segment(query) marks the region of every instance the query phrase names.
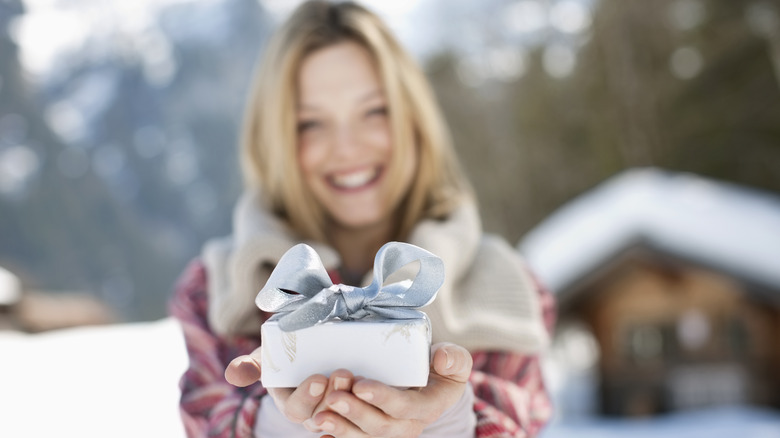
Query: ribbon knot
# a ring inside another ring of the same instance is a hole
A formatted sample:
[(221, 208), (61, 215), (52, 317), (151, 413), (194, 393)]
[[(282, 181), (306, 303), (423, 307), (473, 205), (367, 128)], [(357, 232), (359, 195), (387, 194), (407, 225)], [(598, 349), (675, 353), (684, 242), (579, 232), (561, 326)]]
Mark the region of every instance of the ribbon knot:
[[(308, 245), (298, 244), (284, 254), (256, 299), (256, 305), (264, 311), (280, 313), (274, 317), (283, 331), (294, 331), (333, 319), (350, 320), (360, 319), (370, 315), (376, 315), (389, 319), (406, 319), (417, 318), (423, 315), (417, 308), (427, 305), (434, 299), (444, 280), (444, 266), (442, 260), (433, 254), (414, 245), (398, 242), (389, 242), (379, 249), (375, 258), (372, 284), (363, 288), (332, 283), (317, 253)], [(414, 278), (388, 284), (384, 284), (390, 275), (412, 262), (419, 262), (419, 270)]]

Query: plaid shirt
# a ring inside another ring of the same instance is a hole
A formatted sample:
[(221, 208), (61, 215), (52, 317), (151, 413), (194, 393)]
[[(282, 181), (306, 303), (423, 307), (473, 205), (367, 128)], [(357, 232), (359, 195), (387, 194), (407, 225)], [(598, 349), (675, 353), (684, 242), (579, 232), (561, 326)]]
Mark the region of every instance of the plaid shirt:
[[(244, 388), (235, 387), (225, 380), (224, 371), (231, 360), (240, 355), (248, 354), (261, 345), (259, 337), (221, 337), (212, 332), (207, 321), (207, 309), (208, 305), (206, 271), (201, 262), (195, 261), (186, 269), (177, 286), (171, 305), (171, 313), (181, 323), (190, 361), (189, 367), (182, 377), (180, 383), (181, 392), (180, 411), (188, 438), (202, 437), (239, 438), (252, 436), (261, 397), (267, 393), (259, 382)], [(545, 389), (538, 357), (508, 352), (480, 351), (472, 353), (474, 364), (470, 379), (476, 398), (474, 409), (477, 416), (476, 436), (480, 438), (534, 437), (552, 415), (550, 399)], [(555, 316), (554, 301), (551, 294), (542, 287), (538, 287), (547, 328), (552, 331)], [(258, 318), (263, 317), (258, 309)]]

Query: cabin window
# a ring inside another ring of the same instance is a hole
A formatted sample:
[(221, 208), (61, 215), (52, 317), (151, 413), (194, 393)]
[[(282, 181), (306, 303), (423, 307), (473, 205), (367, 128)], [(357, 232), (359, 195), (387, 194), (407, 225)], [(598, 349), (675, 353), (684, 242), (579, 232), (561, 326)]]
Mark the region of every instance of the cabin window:
[(710, 322), (705, 314), (697, 309), (691, 309), (684, 312), (677, 321), (677, 336), (679, 345), (689, 352), (694, 352), (702, 350), (710, 341), (712, 331)]
[(671, 407), (676, 410), (680, 410), (721, 405), (740, 404), (748, 401), (748, 374), (741, 364), (721, 364), (703, 363), (695, 365), (678, 366), (670, 370), (667, 382), (667, 391), (671, 398)]
[(662, 358), (664, 350), (664, 337), (661, 328), (653, 325), (640, 325), (629, 328), (626, 333), (625, 352), (629, 359), (637, 363), (652, 361)]
[(730, 318), (726, 326), (726, 335), (728, 348), (734, 357), (740, 358), (746, 355), (749, 350), (749, 336), (747, 328), (742, 320), (738, 318)]

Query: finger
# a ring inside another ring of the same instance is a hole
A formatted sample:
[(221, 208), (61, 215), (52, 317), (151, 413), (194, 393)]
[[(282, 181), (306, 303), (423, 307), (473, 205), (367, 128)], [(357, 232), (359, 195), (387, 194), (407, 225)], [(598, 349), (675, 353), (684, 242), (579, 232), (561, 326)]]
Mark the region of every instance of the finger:
[(435, 374), (455, 381), (461, 383), (467, 382), (470, 375), (473, 364), (473, 360), (471, 354), (464, 348), (451, 343), (437, 343), (432, 348), (432, 370)]
[[(440, 405), (449, 400), (440, 400), (439, 390), (433, 391), (427, 388), (420, 388), (402, 389), (391, 387), (377, 381), (365, 379), (354, 383), (352, 390), (355, 397), (372, 406), (392, 418), (428, 422), (434, 421), (445, 410)], [(437, 381), (436, 385), (442, 386)], [(429, 378), (429, 386), (432, 384)]]
[(328, 382), (328, 378), (323, 375), (314, 375), (309, 377), (305, 380), (295, 389), (285, 388), (270, 388), (269, 393), (273, 398), (279, 410), (291, 421), (300, 423), (310, 418), (314, 413), (315, 409), (321, 401), (324, 395)]
[[(315, 415), (309, 422), (314, 425), (318, 431), (340, 438), (366, 438), (370, 436), (391, 436), (385, 433), (379, 434), (370, 434), (359, 427), (345, 416), (335, 411), (329, 405), (329, 408)], [(348, 410), (343, 409), (339, 403), (339, 398), (332, 399), (336, 396), (329, 396), (327, 399), (333, 403), (335, 408), (347, 413)], [(388, 419), (379, 420), (373, 419), (373, 424), (386, 423)], [(360, 402), (348, 393), (341, 393), (341, 396), (350, 397)], [(379, 418), (384, 415), (377, 411)], [(369, 406), (371, 410), (376, 408)], [(355, 412), (354, 407), (351, 412)]]
[(322, 400), (318, 406), (314, 409), (314, 414), (323, 410), (327, 409), (327, 406), (323, 400), (330, 394), (336, 391), (350, 391), (354, 380), (354, 375), (349, 371), (342, 368), (331, 373), (329, 378), (328, 385)]
[(443, 343), (434, 345), (430, 376), (426, 387), (406, 390), (390, 387), (379, 382), (368, 380), (360, 380), (354, 383), (352, 390), (355, 396), (379, 409), (393, 418), (415, 420), (429, 423), (436, 420), (444, 411), (455, 403), (462, 395), (469, 377), (473, 363), (471, 356), (468, 351), (454, 344)]
[(260, 359), (262, 346), (252, 352), (250, 355), (242, 355), (232, 360), (225, 370), (225, 379), (230, 383), (236, 386), (243, 387), (250, 385), (258, 381), (261, 375), (261, 370)]
[(349, 371), (344, 369), (340, 369), (331, 373), (329, 380), (329, 392), (340, 391), (350, 391), (354, 380), (354, 375)]
[[(339, 437), (364, 436), (378, 437), (397, 436), (418, 436), (424, 428), (423, 423), (413, 420), (399, 419), (391, 417), (374, 406), (359, 399), (352, 394), (340, 392), (326, 397), (326, 401), (331, 412), (327, 411), (314, 417), (314, 421), (321, 421), (325, 431)], [(333, 424), (332, 430), (328, 430), (328, 423)]]

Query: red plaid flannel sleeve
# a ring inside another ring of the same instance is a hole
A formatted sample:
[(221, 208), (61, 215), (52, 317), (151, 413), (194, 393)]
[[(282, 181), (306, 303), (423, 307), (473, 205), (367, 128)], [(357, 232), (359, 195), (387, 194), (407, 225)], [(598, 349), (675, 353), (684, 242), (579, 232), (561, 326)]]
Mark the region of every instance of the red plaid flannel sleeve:
[[(474, 388), (476, 399), (474, 407), (477, 417), (477, 425), (476, 436), (480, 438), (523, 438), (536, 436), (552, 416), (552, 404), (543, 382), (539, 356), (505, 352), (473, 352), (474, 366), (470, 380)], [(551, 293), (535, 280), (540, 298), (544, 322), (548, 332), (552, 333), (555, 322), (555, 302)]]
[(180, 381), (181, 396), (180, 411), (187, 436), (191, 438), (199, 437), (248, 437), (252, 436), (260, 399), (267, 391), (258, 383), (245, 388), (238, 388), (228, 383), (224, 377), (225, 368), (232, 359), (240, 355), (249, 353), (259, 346), (259, 338), (238, 338), (225, 339), (212, 332), (207, 322), (207, 311), (206, 274), (204, 266), (198, 262), (193, 262), (185, 271), (178, 284), (170, 306), (171, 313), (181, 324), (190, 361), (189, 366)]

